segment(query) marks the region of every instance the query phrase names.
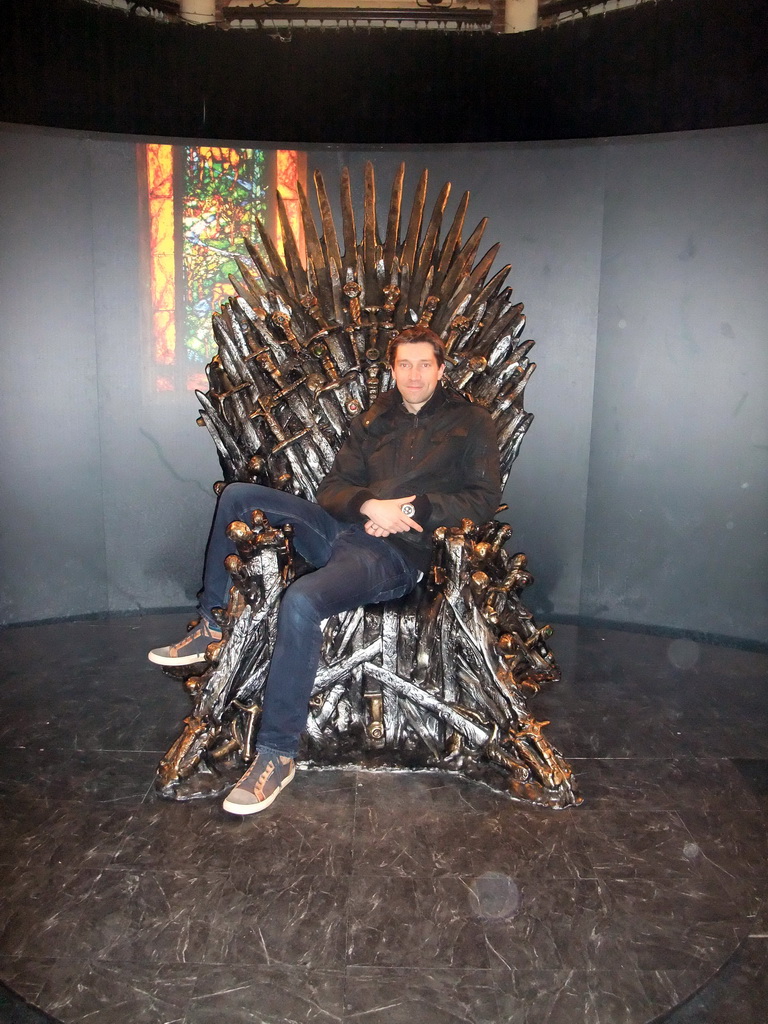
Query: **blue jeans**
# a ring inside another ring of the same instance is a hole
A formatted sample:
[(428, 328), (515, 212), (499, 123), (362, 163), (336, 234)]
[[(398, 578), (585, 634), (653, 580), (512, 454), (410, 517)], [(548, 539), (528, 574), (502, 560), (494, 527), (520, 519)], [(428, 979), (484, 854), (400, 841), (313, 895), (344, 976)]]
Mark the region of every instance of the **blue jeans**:
[(251, 524), (251, 511), (261, 509), (274, 527), (290, 523), (294, 526), (294, 544), (298, 553), (316, 569), (294, 581), (282, 596), (278, 618), (277, 636), (263, 699), (263, 711), (258, 737), (260, 752), (294, 757), (298, 750), (300, 735), (307, 721), (309, 699), (317, 671), (322, 643), (321, 621), (329, 616), (370, 603), (382, 602), (408, 594), (417, 581), (418, 571), (385, 539), (368, 536), (361, 523), (352, 525), (338, 521), (318, 505), (291, 494), (254, 484), (230, 483), (219, 497), (206, 552), (203, 585), (200, 597), (200, 612), (212, 623), (211, 608), (225, 606), (230, 582), (223, 560), (236, 549), (225, 533), (228, 523), (238, 520)]

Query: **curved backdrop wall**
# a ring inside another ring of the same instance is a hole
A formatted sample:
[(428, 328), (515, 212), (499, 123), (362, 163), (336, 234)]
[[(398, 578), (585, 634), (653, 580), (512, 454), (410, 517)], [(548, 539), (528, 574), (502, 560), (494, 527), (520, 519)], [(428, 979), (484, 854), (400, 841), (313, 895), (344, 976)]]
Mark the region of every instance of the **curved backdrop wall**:
[(759, 0), (663, 0), (563, 24), (557, 28), (508, 35), (432, 31), (295, 29), (287, 36), (260, 30), (219, 30), (160, 22), (77, 0), (0, 0), (3, 43), (0, 53), (0, 121), (98, 131), (231, 139), (367, 144), (478, 142), (595, 137), (686, 130), (768, 122), (768, 5)]
[[(766, 271), (768, 248), (768, 125), (608, 141), (357, 149), (311, 148), (307, 159), (333, 183), (346, 162), (361, 193), (363, 161), (373, 159), (383, 198), (397, 162), (405, 158), (409, 190), (423, 166), (429, 167), (431, 197), (446, 179), (454, 183), (453, 203), (465, 188), (471, 190), (470, 221), (490, 216), (486, 242), (502, 241), (500, 261), (514, 264), (510, 280), (526, 309), (538, 367), (527, 392), (527, 407), (537, 416), (507, 485), (514, 549), (527, 551), (537, 581), (527, 597), (540, 616), (578, 616), (763, 641), (768, 618), (766, 510), (768, 506), (768, 371)], [(210, 437), (194, 424), (198, 407), (190, 391), (159, 392), (152, 387), (146, 320), (147, 268), (135, 140), (6, 127), (0, 134), (0, 188), (4, 249), (0, 279), (0, 355), (4, 395), (1, 411), (0, 618), (2, 624), (86, 614), (193, 605), (219, 469)]]

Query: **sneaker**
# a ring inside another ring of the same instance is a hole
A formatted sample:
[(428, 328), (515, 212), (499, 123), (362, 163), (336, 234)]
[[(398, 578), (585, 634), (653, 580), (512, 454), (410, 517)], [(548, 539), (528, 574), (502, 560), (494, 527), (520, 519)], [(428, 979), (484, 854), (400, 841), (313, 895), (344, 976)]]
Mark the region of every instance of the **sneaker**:
[(187, 666), (201, 663), (206, 661), (206, 650), (210, 644), (221, 642), (222, 633), (210, 625), (205, 619), (201, 619), (199, 623), (183, 640), (176, 644), (152, 650), (148, 655), (149, 660), (157, 664), (167, 666)]
[(281, 756), (274, 757), (269, 755), (258, 753), (247, 771), (223, 802), (223, 808), (230, 813), (238, 815), (248, 815), (262, 811), (272, 804), (282, 789), (290, 783), (295, 774), (295, 763), (293, 759)]

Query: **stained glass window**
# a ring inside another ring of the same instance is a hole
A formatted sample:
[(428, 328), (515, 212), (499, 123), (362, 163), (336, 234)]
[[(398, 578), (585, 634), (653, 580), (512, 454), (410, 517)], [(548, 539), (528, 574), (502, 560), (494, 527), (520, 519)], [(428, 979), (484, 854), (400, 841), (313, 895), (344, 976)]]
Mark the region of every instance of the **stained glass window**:
[[(173, 180), (173, 146), (147, 145), (146, 149), (150, 258), (150, 282), (152, 317), (152, 333), (155, 362), (159, 367), (172, 366), (175, 360), (176, 344), (175, 310), (176, 304), (174, 189)], [(159, 390), (169, 390), (172, 386), (169, 378), (159, 372), (156, 379)]]
[(279, 235), (276, 213), (275, 189), (279, 187), (285, 200), (290, 221), (301, 246), (303, 238), (296, 186), (297, 175), (306, 176), (306, 155), (295, 151), (278, 151), (270, 155), (263, 150), (208, 146), (178, 146), (151, 144), (144, 146), (149, 228), (151, 312), (156, 391), (207, 388), (204, 368), (215, 352), (211, 328), (211, 314), (234, 292), (227, 275), (237, 272), (234, 255), (244, 255), (243, 237), (256, 238), (256, 217)]
[[(301, 217), (297, 187), (297, 182), (301, 182), (303, 188), (306, 184), (306, 152), (280, 150), (276, 152), (276, 186), (283, 199), (288, 219), (294, 236), (297, 240), (302, 251), (304, 246), (304, 235)], [(278, 218), (276, 225), (276, 236), (278, 247), (282, 253), (283, 241), (282, 227)]]

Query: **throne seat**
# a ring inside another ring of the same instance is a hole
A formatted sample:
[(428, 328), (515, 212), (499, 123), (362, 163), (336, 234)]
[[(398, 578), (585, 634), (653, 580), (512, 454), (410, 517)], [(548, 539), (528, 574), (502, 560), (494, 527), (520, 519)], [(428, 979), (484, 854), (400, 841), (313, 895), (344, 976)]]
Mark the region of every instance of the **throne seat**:
[[(441, 246), (438, 238), (450, 186), (445, 186), (422, 233), (427, 174), (419, 182), (404, 239), (399, 238), (404, 167), (393, 183), (385, 240), (377, 237), (374, 169), (367, 165), (363, 239), (357, 244), (348, 174), (342, 174), (341, 202), (345, 251), (342, 256), (322, 177), (315, 175), (322, 236), (300, 188), (307, 253), (304, 262), (279, 199), (286, 258), (260, 224), (261, 248), (246, 241), (252, 263), (239, 262), (240, 278), (231, 277), (236, 294), (213, 318), (218, 354), (207, 369), (210, 390), (198, 393), (201, 415), (217, 446), (226, 481), (244, 480), (288, 490), (311, 500), (344, 438), (349, 420), (393, 384), (385, 356), (390, 339), (412, 323), (428, 325), (445, 339), (448, 358), (443, 385), (488, 408), (496, 425), (504, 481), (532, 418), (523, 407), (524, 386), (536, 366), (527, 359), (533, 342), (520, 340), (526, 318), (505, 284), (508, 266), (487, 280), (498, 245), (475, 263), (485, 222), (462, 244), (461, 237), (468, 196), (463, 198)], [(434, 531), (431, 571), (408, 597), (335, 615), (324, 623), (322, 649), (299, 760), (311, 765), (458, 771), (509, 796), (559, 809), (581, 802), (570, 767), (548, 741), (526, 704), (542, 685), (560, 678), (550, 646), (551, 627), (538, 628), (519, 595), (532, 580), (525, 555), (506, 551), (512, 527), (496, 520), (481, 525), (466, 521)], [(269, 522), (257, 509), (251, 523), (230, 523), (229, 534), (238, 552), (226, 561), (233, 583), (227, 608), (217, 612), (224, 638), (208, 650), (209, 664), (182, 672), (194, 705), (176, 742), (160, 762), (155, 788), (163, 798), (195, 800), (226, 791), (253, 755), (280, 596), (300, 570), (292, 547), (292, 528)]]

